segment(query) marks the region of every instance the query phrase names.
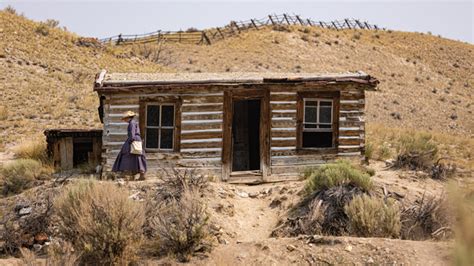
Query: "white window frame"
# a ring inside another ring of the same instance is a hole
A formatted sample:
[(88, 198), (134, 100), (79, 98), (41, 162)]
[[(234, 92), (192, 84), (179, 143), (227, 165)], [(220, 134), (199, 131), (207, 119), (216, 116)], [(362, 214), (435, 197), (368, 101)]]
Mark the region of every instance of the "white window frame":
[[(323, 98), (304, 98), (303, 101), (303, 122), (302, 120), (303, 125), (302, 128), (303, 132), (333, 132), (333, 121), (334, 117), (333, 111), (334, 105), (334, 101), (333, 99)], [(331, 102), (331, 119), (330, 123), (320, 123), (319, 121), (320, 103), (323, 102)], [(316, 101), (317, 105), (315, 106), (316, 110), (316, 120), (315, 124), (314, 122), (307, 123), (305, 117), (306, 119), (306, 102), (308, 101)], [(316, 128), (306, 128), (305, 125), (307, 124), (316, 125)], [(330, 125), (330, 128), (319, 128), (320, 125)]]
[[(149, 102), (151, 103), (146, 103), (145, 110), (145, 149), (152, 151), (172, 151), (174, 150), (176, 129), (176, 121), (175, 117), (176, 109), (176, 104), (172, 103), (165, 103)], [(173, 126), (161, 126), (162, 110), (163, 105), (164, 106), (173, 106)], [(148, 106), (159, 106), (159, 125), (157, 126), (148, 126)], [(147, 141), (146, 140), (147, 136), (146, 132), (148, 128), (153, 129), (158, 129), (158, 148), (150, 148), (146, 146)], [(161, 130), (164, 129), (171, 129), (173, 130), (172, 139), (172, 144), (171, 148), (163, 149), (161, 147)]]

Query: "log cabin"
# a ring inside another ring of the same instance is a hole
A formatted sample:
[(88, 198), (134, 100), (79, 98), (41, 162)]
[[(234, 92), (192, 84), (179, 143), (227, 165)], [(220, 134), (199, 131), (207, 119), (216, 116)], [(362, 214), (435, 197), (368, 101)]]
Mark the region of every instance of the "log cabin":
[(364, 156), (365, 144), (364, 110), (365, 104), (365, 90), (375, 90), (378, 83), (376, 79), (362, 72), (333, 74), (293, 73), (108, 73), (104, 70), (96, 76), (94, 88), (100, 99), (99, 115), (103, 124), (103, 147), (102, 151), (103, 171), (109, 171), (127, 135), (127, 124), (120, 120), (122, 113), (128, 110), (136, 111), (148, 164), (148, 176), (158, 175), (163, 169), (194, 169), (199, 173), (213, 176), (223, 181), (235, 183), (248, 183), (271, 182), (294, 179), (307, 167), (320, 165), (339, 158), (362, 160)]

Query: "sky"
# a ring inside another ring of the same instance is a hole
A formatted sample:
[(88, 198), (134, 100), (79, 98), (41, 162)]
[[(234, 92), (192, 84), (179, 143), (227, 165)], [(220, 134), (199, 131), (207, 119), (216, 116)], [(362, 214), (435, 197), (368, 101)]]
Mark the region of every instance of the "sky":
[(199, 29), (226, 25), (232, 20), (247, 20), (251, 18), (263, 18), (270, 14), (280, 14), (284, 13), (295, 14), (318, 21), (328, 21), (349, 18), (354, 18), (367, 21), (371, 24), (376, 24), (380, 27), (396, 30), (430, 33), (452, 39), (474, 43), (474, 0), (454, 1), (445, 0), (431, 1), (426, 0), (410, 1), (405, 0), (393, 1), (388, 0), (368, 1), (345, 0), (325, 1), (310, 0), (302, 1), (252, 1), (248, 0), (234, 1), (230, 0), (210, 1), (186, 0), (164, 1), (114, 1), (106, 0), (98, 1), (84, 0), (80, 1), (62, 0), (51, 0), (47, 1), (37, 0), (22, 1), (0, 0), (0, 9), (10, 5), (30, 19), (41, 21), (48, 19), (55, 19), (60, 21), (60, 25), (83, 36), (103, 38), (119, 34), (137, 34), (162, 30), (185, 30), (191, 26)]

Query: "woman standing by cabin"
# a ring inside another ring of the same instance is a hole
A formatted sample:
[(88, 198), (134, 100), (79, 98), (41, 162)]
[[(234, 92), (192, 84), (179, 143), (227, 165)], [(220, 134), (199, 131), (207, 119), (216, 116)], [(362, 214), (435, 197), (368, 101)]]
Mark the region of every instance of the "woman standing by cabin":
[[(141, 140), (140, 131), (138, 124), (134, 119), (136, 115), (133, 111), (128, 111), (123, 115), (122, 119), (124, 122), (128, 122), (127, 134), (128, 138), (123, 145), (117, 157), (113, 166), (112, 171), (117, 172), (121, 172), (125, 174), (134, 176), (139, 173), (140, 175), (139, 180), (145, 180), (145, 175), (147, 168), (145, 155), (142, 149), (140, 153), (142, 138)], [(137, 153), (136, 144), (140, 145)], [(132, 142), (134, 147), (132, 150)], [(138, 142), (140, 143), (133, 143)]]

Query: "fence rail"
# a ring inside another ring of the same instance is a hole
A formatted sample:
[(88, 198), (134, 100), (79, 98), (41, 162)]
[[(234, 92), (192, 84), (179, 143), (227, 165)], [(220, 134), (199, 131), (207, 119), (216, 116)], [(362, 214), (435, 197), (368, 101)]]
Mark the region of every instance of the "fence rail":
[(338, 30), (349, 29), (385, 30), (385, 28), (380, 28), (376, 25), (355, 19), (351, 19), (337, 20), (329, 22), (317, 21), (300, 17), (299, 15), (281, 14), (283, 15), (270, 15), (261, 19), (252, 19), (244, 21), (232, 21), (227, 25), (223, 27), (219, 27), (203, 30), (190, 29), (186, 31), (157, 31), (143, 34), (125, 35), (120, 34), (115, 36), (100, 39), (99, 42), (118, 45), (133, 44), (169, 42), (175, 42), (193, 44), (211, 44), (215, 41), (227, 38), (245, 31), (252, 30), (257, 30), (266, 26), (280, 26), (295, 25), (319, 27)]

